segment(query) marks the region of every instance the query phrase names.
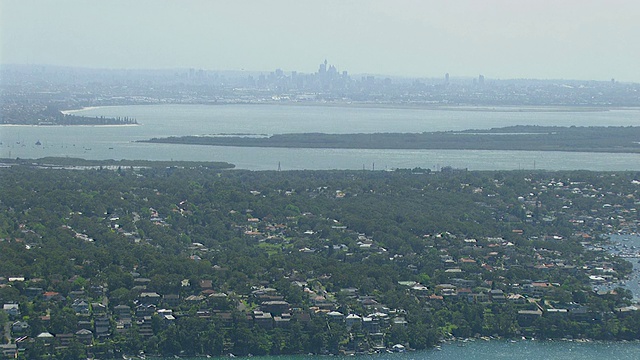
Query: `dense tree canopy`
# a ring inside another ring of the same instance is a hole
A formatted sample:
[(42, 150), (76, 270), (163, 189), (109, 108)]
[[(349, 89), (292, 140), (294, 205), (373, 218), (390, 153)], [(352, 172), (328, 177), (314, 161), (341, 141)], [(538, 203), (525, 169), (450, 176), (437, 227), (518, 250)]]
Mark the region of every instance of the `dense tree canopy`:
[[(407, 169), (390, 172), (347, 171), (253, 172), (169, 167), (69, 170), (38, 169), (22, 165), (0, 169), (0, 303), (18, 303), (22, 314), (7, 321), (27, 320), (31, 338), (45, 331), (55, 334), (74, 334), (87, 318), (97, 332), (100, 316), (108, 316), (109, 336), (94, 338), (90, 349), (77, 340), (64, 348), (68, 356), (85, 356), (88, 350), (104, 353), (145, 351), (166, 354), (245, 354), (336, 353), (340, 351), (364, 351), (399, 343), (418, 349), (431, 346), (446, 336), (517, 336), (560, 337), (574, 334), (603, 339), (632, 339), (640, 335), (638, 315), (618, 311), (630, 303), (631, 294), (621, 289), (605, 294), (594, 293), (588, 279), (600, 265), (612, 269), (619, 280), (632, 270), (627, 262), (587, 246), (601, 243), (600, 233), (635, 230), (634, 216), (639, 197), (636, 173), (549, 172), (470, 172), (453, 169), (435, 173)], [(159, 305), (173, 310), (171, 318), (160, 312), (144, 313), (145, 293), (175, 296), (181, 300), (175, 304), (163, 297)], [(117, 328), (123, 320), (116, 307), (128, 305), (135, 319), (128, 328)], [(371, 319), (375, 324), (334, 320), (328, 311)], [(75, 296), (107, 306), (104, 311), (92, 304), (90, 316), (78, 309)], [(34, 359), (50, 351), (35, 342), (27, 350)], [(572, 315), (555, 317), (550, 309), (563, 309)], [(288, 307), (281, 310), (268, 301), (284, 301)], [(268, 323), (260, 323), (262, 313), (274, 315)], [(542, 309), (545, 316), (535, 316), (536, 309)]]

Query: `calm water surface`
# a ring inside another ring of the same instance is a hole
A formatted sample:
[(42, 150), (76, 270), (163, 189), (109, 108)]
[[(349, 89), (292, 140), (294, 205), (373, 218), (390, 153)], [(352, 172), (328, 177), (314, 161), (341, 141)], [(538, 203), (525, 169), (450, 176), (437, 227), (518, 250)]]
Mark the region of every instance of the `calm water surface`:
[[(430, 350), (414, 352), (360, 356), (354, 358), (362, 360), (451, 360), (455, 359), (476, 360), (493, 360), (497, 359), (522, 360), (546, 359), (553, 360), (635, 360), (640, 359), (640, 343), (636, 342), (619, 343), (601, 342), (591, 342), (585, 343), (562, 341), (555, 342), (527, 341), (508, 342), (504, 341), (477, 341), (466, 343), (462, 347), (455, 343), (443, 345), (440, 350)], [(294, 360), (347, 359), (352, 359), (355, 357), (322, 356), (280, 356), (276, 357), (257, 357), (261, 360)], [(250, 358), (235, 358), (246, 360)], [(205, 359), (203, 358), (190, 358), (194, 359)]]
[[(396, 150), (291, 149), (219, 147), (137, 143), (133, 141), (166, 136), (242, 133), (265, 134), (307, 132), (343, 133), (411, 132), (483, 129), (516, 125), (597, 126), (640, 126), (640, 110), (621, 110), (602, 112), (535, 112), (402, 109), (307, 106), (242, 105), (209, 106), (187, 105), (111, 107), (85, 110), (78, 113), (87, 116), (128, 116), (138, 119), (140, 126), (92, 126), (72, 127), (0, 126), (0, 157), (37, 158), (47, 156), (65, 156), (92, 159), (127, 159), (224, 161), (236, 164), (238, 168), (257, 170), (275, 170), (280, 162), (282, 170), (301, 169), (370, 169), (381, 169), (421, 167), (435, 169), (442, 166), (462, 167), (477, 170), (543, 169), (640, 170), (640, 155), (520, 151)], [(503, 341), (480, 341), (463, 344), (448, 344), (437, 350), (359, 357), (365, 359), (429, 360), (452, 359), (482, 360), (497, 359), (579, 359), (583, 360), (622, 359), (640, 359), (640, 343), (575, 342)], [(328, 358), (317, 356), (264, 357), (264, 359), (295, 360)]]
[(632, 234), (610, 234), (610, 240), (614, 245), (607, 248), (607, 250), (614, 254), (624, 256), (626, 260), (630, 262), (633, 266), (633, 271), (628, 278), (620, 283), (616, 283), (598, 286), (599, 289), (613, 289), (617, 287), (624, 287), (632, 292), (634, 301), (640, 302), (640, 235)]
[(640, 109), (602, 111), (518, 111), (512, 108), (500, 108), (496, 111), (476, 111), (455, 109), (443, 110), (435, 109), (275, 105), (141, 105), (107, 107), (83, 110), (77, 113), (86, 116), (135, 117), (140, 126), (84, 126), (74, 127), (52, 126), (0, 126), (0, 157), (15, 158), (37, 158), (47, 156), (63, 156), (93, 159), (119, 159), (224, 161), (236, 164), (238, 168), (257, 170), (275, 170), (280, 162), (282, 170), (315, 169), (384, 169), (420, 167), (434, 169), (446, 166), (479, 170), (546, 169), (552, 170), (575, 169), (600, 170), (640, 170), (640, 154), (611, 154), (522, 151), (319, 149), (250, 148), (138, 143), (134, 141), (167, 136), (221, 134), (265, 134), (315, 132), (338, 133), (415, 132), (494, 128), (515, 125), (591, 126), (595, 125), (618, 126), (640, 125)]

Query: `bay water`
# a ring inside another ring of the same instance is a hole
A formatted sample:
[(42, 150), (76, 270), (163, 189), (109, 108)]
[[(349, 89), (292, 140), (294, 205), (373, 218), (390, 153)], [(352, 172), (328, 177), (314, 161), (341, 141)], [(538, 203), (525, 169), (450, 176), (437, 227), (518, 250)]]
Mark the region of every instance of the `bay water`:
[(518, 125), (563, 126), (629, 126), (640, 125), (640, 109), (620, 109), (604, 111), (588, 111), (578, 108), (421, 108), (407, 107), (244, 104), (240, 105), (145, 105), (104, 107), (80, 110), (75, 113), (82, 116), (134, 117), (140, 125), (128, 126), (22, 126), (0, 125), (0, 158), (38, 158), (46, 156), (78, 157), (89, 159), (117, 159), (223, 161), (235, 164), (237, 168), (255, 170), (287, 170), (362, 169), (377, 170), (420, 167), (436, 170), (445, 166), (475, 170), (504, 170), (527, 169), (567, 170), (577, 169), (610, 171), (621, 170), (640, 170), (640, 154), (485, 150), (426, 150), (253, 148), (141, 143), (135, 141), (171, 136), (225, 134), (258, 134), (267, 135), (287, 133), (348, 133), (457, 131), (469, 129), (482, 129)]
[[(94, 108), (77, 111), (80, 116), (135, 117), (140, 124), (135, 126), (20, 126), (0, 125), (0, 158), (38, 158), (48, 156), (78, 157), (89, 159), (118, 159), (222, 161), (236, 164), (238, 168), (254, 170), (276, 170), (280, 164), (282, 170), (318, 169), (385, 169), (418, 167), (436, 169), (443, 166), (481, 170), (546, 169), (551, 170), (640, 170), (640, 154), (617, 154), (523, 151), (318, 149), (252, 148), (140, 143), (135, 141), (169, 136), (223, 134), (270, 134), (314, 132), (336, 133), (414, 132), (480, 129), (518, 125), (563, 126), (640, 126), (640, 109), (627, 109), (596, 111), (510, 108), (450, 108), (446, 109), (275, 105), (139, 105)], [(614, 359), (640, 359), (640, 342), (512, 341), (495, 340), (444, 344), (438, 349), (397, 354), (380, 354), (360, 357), (366, 359), (424, 360), (459, 359), (479, 360), (500, 359), (572, 359), (591, 360)], [(320, 359), (320, 356), (280, 356), (263, 358), (269, 360), (285, 360)]]
[[(640, 342), (589, 342), (567, 341), (539, 341), (525, 340), (512, 342), (500, 340), (484, 341), (480, 340), (472, 342), (454, 342), (443, 345), (436, 349), (412, 352), (396, 353), (387, 353), (356, 356), (360, 360), (451, 360), (455, 359), (476, 360), (581, 360), (635, 360), (640, 359)], [(303, 355), (294, 356), (274, 356), (260, 357), (261, 360), (318, 360), (330, 358), (343, 360), (354, 357)], [(187, 359), (205, 359), (205, 357), (186, 358)], [(234, 359), (250, 359), (238, 357)]]
[(617, 287), (621, 287), (630, 291), (633, 295), (633, 301), (640, 304), (640, 234), (611, 234), (609, 237), (611, 244), (604, 249), (613, 254), (618, 255), (623, 257), (633, 265), (633, 271), (627, 278), (620, 282), (615, 283), (599, 284), (595, 287), (600, 290), (612, 290)]

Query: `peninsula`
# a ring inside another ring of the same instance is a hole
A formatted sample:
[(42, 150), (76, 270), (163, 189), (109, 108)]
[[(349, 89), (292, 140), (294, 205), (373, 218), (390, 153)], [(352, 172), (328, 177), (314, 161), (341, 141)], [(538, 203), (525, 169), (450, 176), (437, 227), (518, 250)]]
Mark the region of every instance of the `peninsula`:
[(155, 138), (141, 142), (180, 144), (222, 146), (257, 147), (308, 148), (378, 149), (448, 149), (471, 150), (511, 150), (631, 153), (640, 153), (640, 127), (575, 127), (513, 126), (483, 130), (476, 130), (412, 133), (331, 134), (316, 133), (277, 134), (269, 136), (222, 134), (216, 135)]
[[(622, 234), (627, 256), (640, 256), (631, 239), (640, 232), (638, 172), (539, 171), (477, 172), (445, 168), (437, 172), (417, 168), (388, 171), (232, 171), (145, 163), (145, 167), (55, 169), (32, 165), (60, 162), (52, 158), (0, 164), (0, 338), (8, 339), (4, 351), (26, 358), (102, 359), (159, 356), (189, 356), (321, 354), (365, 354), (406, 349), (424, 349), (453, 338), (505, 338), (631, 340), (640, 338), (640, 312), (625, 284), (638, 270), (624, 258), (607, 252), (609, 234)], [(72, 164), (100, 165), (75, 159)]]

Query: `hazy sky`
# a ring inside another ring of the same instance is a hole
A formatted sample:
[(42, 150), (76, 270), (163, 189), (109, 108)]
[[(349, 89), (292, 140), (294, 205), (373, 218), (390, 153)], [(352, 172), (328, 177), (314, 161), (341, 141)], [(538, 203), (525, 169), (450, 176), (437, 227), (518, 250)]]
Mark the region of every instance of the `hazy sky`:
[(286, 71), (314, 72), (325, 58), (341, 71), (424, 77), (440, 77), (447, 72), (454, 76), (475, 76), (482, 74), (489, 78), (550, 78), (640, 81), (640, 1), (636, 0), (361, 0), (332, 0), (316, 1), (294, 0), (245, 1), (239, 0), (98, 0), (0, 0), (0, 62), (4, 64), (49, 64), (107, 68), (162, 68), (189, 67), (216, 70), (272, 70), (278, 67)]

